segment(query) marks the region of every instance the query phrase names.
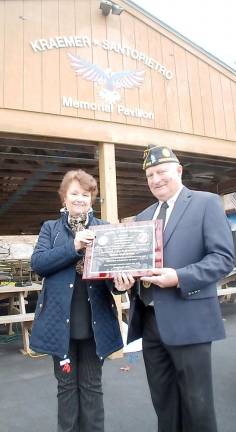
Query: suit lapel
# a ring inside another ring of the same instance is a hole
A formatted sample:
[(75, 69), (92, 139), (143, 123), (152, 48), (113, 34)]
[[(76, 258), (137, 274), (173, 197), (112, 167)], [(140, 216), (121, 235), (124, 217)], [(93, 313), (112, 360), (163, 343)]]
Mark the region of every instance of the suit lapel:
[(165, 229), (164, 234), (164, 247), (165, 247), (177, 225), (189, 204), (190, 203), (192, 194), (190, 190), (185, 187), (183, 187), (177, 199)]
[(138, 215), (137, 215), (135, 220), (138, 221), (143, 221), (152, 220), (155, 212), (158, 205), (158, 200), (157, 202), (149, 207), (144, 211)]

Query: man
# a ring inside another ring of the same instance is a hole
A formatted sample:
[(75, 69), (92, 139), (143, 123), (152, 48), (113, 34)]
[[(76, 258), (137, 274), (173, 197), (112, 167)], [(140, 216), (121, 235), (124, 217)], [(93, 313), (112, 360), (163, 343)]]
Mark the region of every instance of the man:
[[(157, 202), (135, 217), (138, 221), (162, 218), (164, 226), (163, 241), (164, 268), (155, 269), (152, 276), (142, 278), (132, 291), (128, 343), (142, 336), (144, 361), (153, 404), (158, 417), (158, 432), (217, 432), (213, 399), (211, 363), (211, 342), (225, 337), (224, 329), (217, 296), (216, 282), (233, 269), (234, 259), (232, 235), (219, 198), (216, 194), (189, 190), (182, 185), (182, 168), (175, 154), (169, 148), (150, 145), (145, 152), (143, 167), (145, 171), (149, 187)], [(130, 287), (133, 281), (132, 277), (124, 276), (116, 279), (116, 287), (121, 290)]]

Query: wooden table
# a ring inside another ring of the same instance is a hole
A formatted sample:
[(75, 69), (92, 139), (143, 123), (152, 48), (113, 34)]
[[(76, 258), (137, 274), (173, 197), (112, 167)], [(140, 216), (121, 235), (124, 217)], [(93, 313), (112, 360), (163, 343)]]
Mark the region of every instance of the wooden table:
[(34, 319), (34, 313), (27, 313), (25, 306), (25, 297), (29, 294), (27, 293), (35, 291), (37, 292), (41, 291), (43, 285), (32, 283), (32, 285), (22, 287), (18, 287), (9, 285), (0, 285), (0, 300), (9, 299), (10, 310), (12, 307), (14, 300), (18, 300), (19, 306), (19, 313), (14, 315), (7, 313), (9, 314), (0, 317), (0, 324), (6, 324), (21, 323), (22, 331), (24, 354), (30, 354), (29, 341), (29, 329)]
[[(217, 288), (217, 292), (218, 296), (226, 296), (224, 295), (230, 296), (236, 294), (236, 267), (218, 283)], [(227, 283), (234, 282), (234, 286), (229, 287)]]

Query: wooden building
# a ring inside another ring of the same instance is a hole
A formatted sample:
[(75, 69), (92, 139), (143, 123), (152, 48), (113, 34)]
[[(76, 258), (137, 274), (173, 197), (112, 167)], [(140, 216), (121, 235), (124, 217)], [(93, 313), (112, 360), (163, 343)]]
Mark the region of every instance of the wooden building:
[[(100, 0), (0, 0), (0, 235), (19, 234), (37, 234), (42, 221), (56, 217), (60, 206), (57, 191), (62, 176), (68, 169), (80, 167), (91, 173), (100, 181), (100, 195), (95, 210), (104, 218), (113, 222), (132, 215), (152, 202), (142, 170), (142, 157), (144, 146), (149, 143), (168, 145), (176, 151), (184, 167), (184, 184), (190, 188), (212, 191), (223, 195), (236, 191), (236, 74), (232, 69), (129, 1), (119, 0), (112, 2), (114, 9), (106, 17), (100, 7)], [(114, 13), (117, 6), (124, 9), (119, 16)]]

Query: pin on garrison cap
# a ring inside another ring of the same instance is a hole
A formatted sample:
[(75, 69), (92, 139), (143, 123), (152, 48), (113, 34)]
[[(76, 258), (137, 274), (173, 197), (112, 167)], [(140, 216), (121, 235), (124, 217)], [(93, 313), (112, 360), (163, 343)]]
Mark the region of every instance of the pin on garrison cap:
[(172, 162), (179, 163), (179, 161), (177, 157), (173, 151), (170, 148), (162, 146), (163, 147), (152, 145), (154, 144), (149, 144), (151, 145), (148, 145), (144, 152), (143, 158), (144, 160), (143, 164), (143, 168), (145, 171), (148, 167), (156, 165), (163, 163), (167, 163)]

